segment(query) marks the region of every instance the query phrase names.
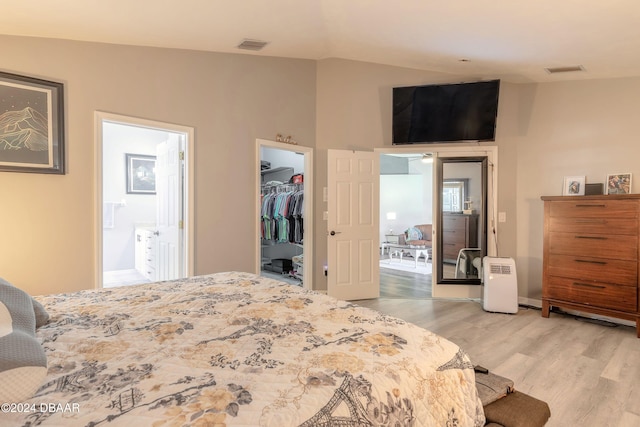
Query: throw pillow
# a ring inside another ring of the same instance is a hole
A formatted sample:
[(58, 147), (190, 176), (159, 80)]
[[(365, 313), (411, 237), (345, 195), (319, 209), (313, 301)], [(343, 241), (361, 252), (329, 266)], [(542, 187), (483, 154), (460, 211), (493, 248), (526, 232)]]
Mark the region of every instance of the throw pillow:
[(36, 329), (48, 323), (50, 316), (49, 314), (41, 303), (31, 297), (34, 312), (36, 321), (36, 326), (35, 324)]
[(406, 241), (421, 240), (422, 238), (422, 234), (420, 230), (418, 228), (414, 227), (410, 227), (407, 231), (407, 236)]
[(35, 336), (36, 318), (31, 296), (0, 278), (0, 402), (12, 402), (19, 403), (31, 398), (42, 384), (47, 374), (47, 364), (44, 350)]

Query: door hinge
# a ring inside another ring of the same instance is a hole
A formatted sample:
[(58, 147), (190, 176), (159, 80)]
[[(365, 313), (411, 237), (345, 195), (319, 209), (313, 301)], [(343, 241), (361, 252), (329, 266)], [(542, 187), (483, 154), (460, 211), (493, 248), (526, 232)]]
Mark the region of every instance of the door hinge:
[(180, 151), (179, 154), (179, 158), (180, 160), (184, 160), (184, 151)]
[(180, 220), (178, 224), (178, 228), (180, 229), (184, 229), (184, 221), (182, 220)]

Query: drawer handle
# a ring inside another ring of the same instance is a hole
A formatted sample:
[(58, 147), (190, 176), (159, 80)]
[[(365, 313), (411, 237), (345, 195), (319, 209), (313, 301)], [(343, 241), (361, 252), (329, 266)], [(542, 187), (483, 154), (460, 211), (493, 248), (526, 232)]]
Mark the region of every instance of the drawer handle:
[(586, 224), (607, 224), (607, 220), (603, 219), (579, 219), (575, 221), (577, 222), (575, 223)]
[(586, 207), (591, 208), (595, 207), (600, 208), (604, 208), (607, 206), (604, 204), (576, 204), (575, 207)]
[(580, 239), (585, 239), (602, 240), (606, 240), (609, 238), (602, 236), (575, 236), (575, 238)]
[(573, 261), (581, 263), (589, 263), (594, 264), (605, 265), (608, 263), (604, 261), (585, 260), (580, 259), (576, 259)]
[(606, 287), (601, 285), (597, 285), (586, 283), (577, 282), (573, 282), (573, 285), (578, 286), (588, 287), (592, 288), (601, 289), (605, 289)]

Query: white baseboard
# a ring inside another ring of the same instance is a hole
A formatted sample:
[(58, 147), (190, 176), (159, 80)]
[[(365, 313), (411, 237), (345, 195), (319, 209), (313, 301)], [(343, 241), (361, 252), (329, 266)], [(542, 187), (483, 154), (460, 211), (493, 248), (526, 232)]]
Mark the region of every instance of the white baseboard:
[[(566, 309), (561, 310), (569, 314), (591, 319), (604, 321), (608, 322), (622, 325), (635, 327), (636, 323), (635, 322), (622, 319), (605, 316), (597, 315), (589, 313)], [(523, 297), (519, 297), (519, 304), (540, 308), (542, 307), (542, 301), (538, 299), (534, 299)]]
[(519, 304), (533, 307), (540, 308), (542, 307), (542, 303), (541, 300), (537, 299), (532, 299), (524, 297), (519, 297), (518, 300)]

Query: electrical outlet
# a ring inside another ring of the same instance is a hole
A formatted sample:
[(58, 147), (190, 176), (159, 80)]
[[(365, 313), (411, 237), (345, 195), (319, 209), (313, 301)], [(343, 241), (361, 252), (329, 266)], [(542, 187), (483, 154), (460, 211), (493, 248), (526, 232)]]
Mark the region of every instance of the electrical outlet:
[(507, 222), (506, 221), (506, 212), (499, 212), (498, 218), (498, 222), (503, 223)]

